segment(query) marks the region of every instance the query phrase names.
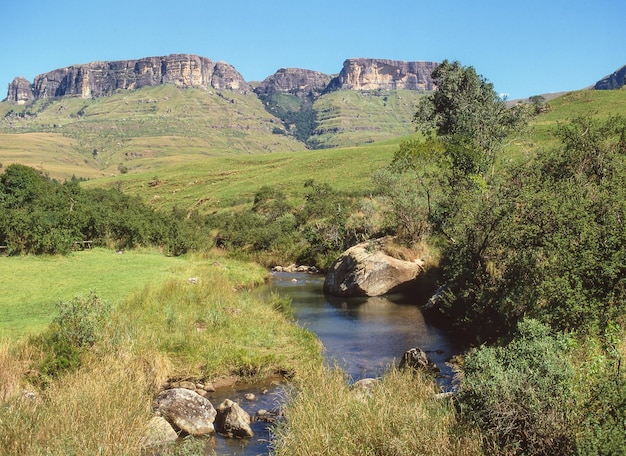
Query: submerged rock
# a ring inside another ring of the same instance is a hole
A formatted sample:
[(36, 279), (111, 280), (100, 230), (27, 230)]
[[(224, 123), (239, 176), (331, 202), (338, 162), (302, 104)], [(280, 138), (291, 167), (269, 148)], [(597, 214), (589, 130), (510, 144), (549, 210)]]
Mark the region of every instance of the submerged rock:
[(405, 352), (399, 363), (398, 369), (409, 369), (418, 370), (435, 373), (439, 373), (441, 371), (434, 362), (432, 362), (425, 352), (419, 348), (411, 348)]
[(215, 422), (215, 429), (221, 434), (237, 438), (251, 438), (254, 434), (250, 426), (251, 419), (249, 414), (236, 403), (226, 398), (217, 408), (217, 416)]

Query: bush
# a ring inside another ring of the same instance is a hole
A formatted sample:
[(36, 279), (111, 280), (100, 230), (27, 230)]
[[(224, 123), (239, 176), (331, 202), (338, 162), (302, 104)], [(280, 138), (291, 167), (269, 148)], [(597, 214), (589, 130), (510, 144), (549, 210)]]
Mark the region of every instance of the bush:
[(573, 452), (575, 439), (570, 412), (572, 408), (574, 370), (567, 360), (569, 339), (552, 335), (548, 326), (527, 318), (518, 324), (518, 334), (508, 345), (499, 347), (481, 347), (469, 353), (465, 360), (465, 375), (458, 397), (462, 418), (472, 425), (476, 425), (483, 433), (486, 454), (525, 454), (542, 455), (569, 454)]
[(38, 367), (40, 376), (39, 381), (45, 383), (51, 378), (55, 377), (65, 372), (72, 372), (80, 366), (82, 352), (96, 343), (110, 314), (110, 305), (99, 298), (92, 292), (87, 298), (77, 297), (67, 302), (61, 301), (58, 305), (58, 313), (47, 332), (38, 337), (36, 341), (43, 351), (44, 356)]

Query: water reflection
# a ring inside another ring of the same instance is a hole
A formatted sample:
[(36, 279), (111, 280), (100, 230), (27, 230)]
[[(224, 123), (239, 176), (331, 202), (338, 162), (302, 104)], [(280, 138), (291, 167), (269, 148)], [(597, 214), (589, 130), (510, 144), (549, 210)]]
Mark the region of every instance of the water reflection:
[[(451, 371), (445, 364), (445, 360), (459, 349), (449, 333), (427, 324), (417, 304), (424, 301), (428, 297), (403, 295), (366, 298), (335, 298), (322, 295), (323, 277), (304, 274), (275, 273), (272, 278), (272, 288), (291, 297), (296, 321), (302, 326), (314, 332), (323, 344), (327, 360), (331, 363), (335, 363), (344, 370), (355, 380), (368, 377), (381, 375), (390, 363), (395, 363), (409, 348), (419, 347), (428, 353), (429, 357), (440, 367), (443, 376), (451, 376)], [(442, 384), (450, 383), (444, 380)]]

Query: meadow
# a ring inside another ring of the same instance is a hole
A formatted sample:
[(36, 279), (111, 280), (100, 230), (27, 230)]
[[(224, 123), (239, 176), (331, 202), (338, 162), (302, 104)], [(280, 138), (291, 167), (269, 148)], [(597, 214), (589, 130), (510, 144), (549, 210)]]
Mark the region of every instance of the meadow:
[(122, 301), (130, 292), (143, 288), (147, 283), (162, 281), (171, 278), (186, 279), (185, 275), (192, 266), (186, 258), (176, 257), (168, 257), (155, 250), (132, 250), (119, 254), (109, 249), (95, 248), (89, 250), (77, 251), (65, 256), (0, 256), (0, 286), (7, 291), (0, 296), (0, 338), (15, 339), (19, 337), (38, 333), (44, 330), (50, 322), (56, 311), (56, 304), (60, 301), (67, 301), (78, 295), (86, 296), (93, 291), (101, 297), (115, 305)]

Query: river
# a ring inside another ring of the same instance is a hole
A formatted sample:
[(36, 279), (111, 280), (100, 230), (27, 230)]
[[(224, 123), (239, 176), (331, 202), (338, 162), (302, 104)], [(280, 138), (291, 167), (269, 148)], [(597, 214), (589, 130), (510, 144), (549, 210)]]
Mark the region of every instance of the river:
[[(415, 347), (422, 348), (441, 370), (440, 383), (443, 389), (449, 386), (452, 373), (445, 360), (461, 350), (450, 333), (426, 323), (418, 305), (424, 303), (427, 297), (407, 295), (399, 295), (370, 298), (333, 298), (325, 296), (322, 291), (324, 277), (302, 273), (273, 273), (267, 291), (277, 291), (291, 298), (294, 317), (297, 323), (315, 333), (323, 345), (326, 362), (344, 369), (354, 381), (367, 377), (375, 377), (381, 375), (390, 363), (396, 363), (408, 349)], [(284, 395), (282, 386), (275, 384), (238, 386), (221, 391), (208, 398), (216, 405), (227, 397), (237, 402), (252, 415), (259, 409), (278, 408)], [(269, 427), (265, 422), (257, 422), (253, 424), (254, 438), (244, 441), (216, 437), (212, 445), (218, 455), (268, 455)], [(245, 399), (245, 394), (250, 392), (256, 394), (256, 399), (252, 401)], [(267, 394), (258, 394), (265, 389)]]

